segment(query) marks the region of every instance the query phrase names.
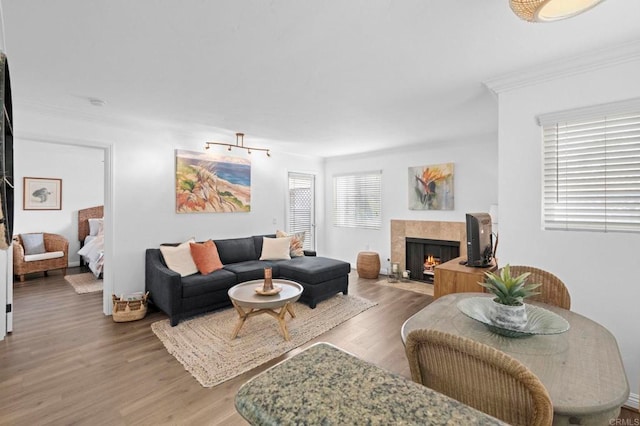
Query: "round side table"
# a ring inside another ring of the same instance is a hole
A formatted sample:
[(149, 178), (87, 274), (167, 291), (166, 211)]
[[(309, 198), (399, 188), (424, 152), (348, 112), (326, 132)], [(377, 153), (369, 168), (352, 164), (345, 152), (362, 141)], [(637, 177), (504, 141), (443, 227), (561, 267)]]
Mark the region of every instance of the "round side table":
[(360, 278), (377, 279), (379, 275), (380, 267), (380, 260), (379, 256), (377, 252), (363, 251), (365, 252), (359, 252), (357, 260), (357, 272)]

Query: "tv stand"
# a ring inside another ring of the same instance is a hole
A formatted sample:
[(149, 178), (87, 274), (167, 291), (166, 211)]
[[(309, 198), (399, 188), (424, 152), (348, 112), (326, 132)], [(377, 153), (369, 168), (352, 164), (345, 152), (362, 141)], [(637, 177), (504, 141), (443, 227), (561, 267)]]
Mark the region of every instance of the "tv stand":
[(468, 265), (468, 259), (460, 258), (463, 259), (459, 261), (459, 263), (460, 265), (472, 267), (477, 268), (490, 268), (494, 266), (494, 261), (492, 260), (489, 264), (481, 265)]
[(458, 257), (435, 267), (434, 292), (434, 299), (451, 293), (472, 292), (483, 292), (484, 288), (477, 283), (484, 281), (485, 277), (484, 273), (498, 270), (494, 260), (491, 265), (484, 267), (474, 267), (466, 266), (466, 258), (462, 257)]

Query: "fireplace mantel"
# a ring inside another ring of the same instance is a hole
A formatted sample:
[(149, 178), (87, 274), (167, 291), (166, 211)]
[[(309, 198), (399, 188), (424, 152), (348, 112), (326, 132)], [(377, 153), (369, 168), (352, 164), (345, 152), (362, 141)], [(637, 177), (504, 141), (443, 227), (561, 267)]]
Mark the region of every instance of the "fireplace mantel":
[(427, 221), (406, 220), (391, 220), (391, 261), (399, 263), (402, 270), (406, 269), (406, 265), (405, 242), (407, 237), (420, 238), (439, 240), (460, 241), (460, 256), (466, 258), (467, 254), (466, 239), (466, 224), (462, 222)]

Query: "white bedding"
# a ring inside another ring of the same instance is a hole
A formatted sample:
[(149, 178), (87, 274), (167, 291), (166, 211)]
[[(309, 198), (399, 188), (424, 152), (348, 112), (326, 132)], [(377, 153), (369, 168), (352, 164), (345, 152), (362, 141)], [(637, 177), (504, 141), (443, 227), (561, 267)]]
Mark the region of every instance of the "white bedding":
[(100, 276), (103, 270), (104, 253), (103, 249), (104, 241), (104, 234), (94, 236), (88, 236), (86, 237), (84, 246), (77, 253), (84, 258), (85, 262), (96, 277)]

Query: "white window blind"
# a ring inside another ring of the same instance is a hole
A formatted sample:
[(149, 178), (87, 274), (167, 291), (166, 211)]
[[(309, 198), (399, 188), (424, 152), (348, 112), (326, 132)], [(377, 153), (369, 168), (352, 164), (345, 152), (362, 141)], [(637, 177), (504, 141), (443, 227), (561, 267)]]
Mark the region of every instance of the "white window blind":
[(334, 176), (334, 194), (333, 207), (334, 225), (340, 227), (346, 227), (372, 229), (380, 229), (381, 225), (381, 171)]
[(313, 229), (314, 223), (314, 176), (309, 174), (295, 173), (289, 173), (288, 179), (289, 183), (288, 229), (288, 233), (295, 233), (304, 232), (305, 234), (303, 249), (313, 250), (315, 246)]
[(544, 155), (543, 220), (545, 229), (608, 231), (627, 231), (640, 232), (640, 108), (636, 108), (635, 112), (611, 113), (589, 118), (577, 113), (575, 119), (566, 118), (566, 113), (562, 114), (562, 121), (541, 120), (543, 127)]

